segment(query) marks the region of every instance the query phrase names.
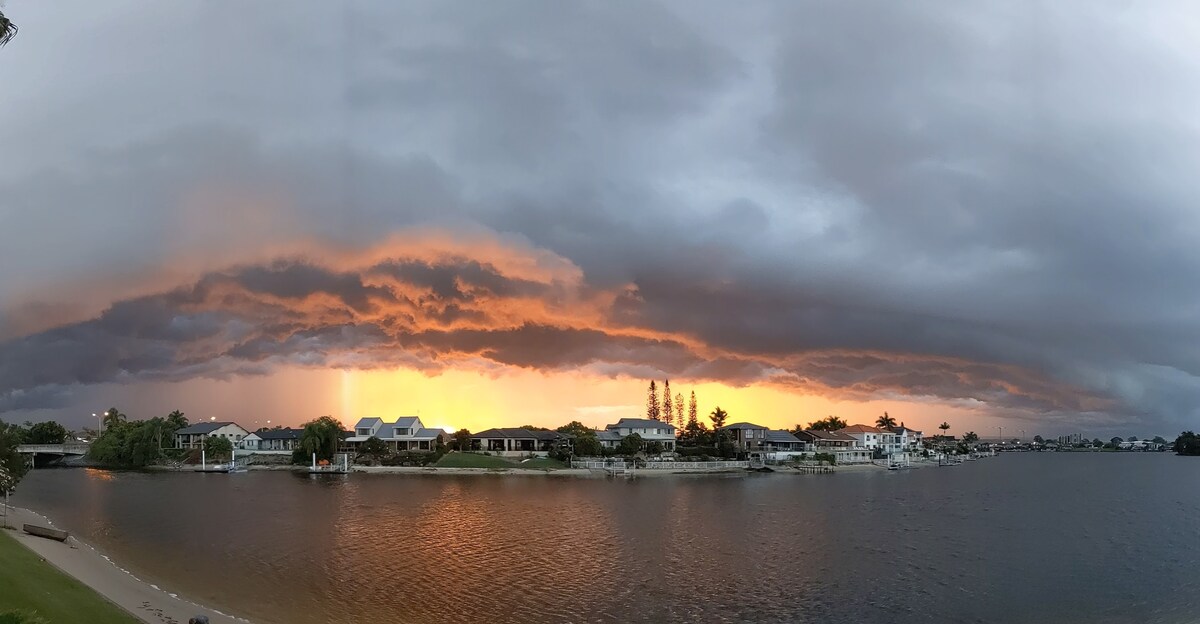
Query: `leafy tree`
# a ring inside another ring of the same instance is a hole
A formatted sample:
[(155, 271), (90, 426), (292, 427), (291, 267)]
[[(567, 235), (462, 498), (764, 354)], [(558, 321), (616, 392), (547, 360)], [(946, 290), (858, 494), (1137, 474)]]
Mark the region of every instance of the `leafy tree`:
[(1153, 443), (1158, 444), (1166, 444), (1167, 441), (1161, 436), (1155, 436), (1152, 440)]
[(938, 427), (942, 432), (942, 436), (944, 437), (946, 433), (950, 428), (950, 425), (945, 421), (940, 425)]
[(660, 406), (655, 381), (651, 380), (649, 385), (647, 399), (647, 418), (653, 420), (660, 420), (661, 416)]
[[(373, 461), (378, 461), (387, 456), (392, 452), (384, 441), (376, 436), (371, 436), (361, 444), (358, 449), (358, 455), (369, 458)], [(470, 439), (468, 434), (468, 445)]]
[(127, 416), (114, 407), (113, 407), (106, 411), (105, 410), (102, 420), (103, 429), (108, 429), (119, 425), (127, 421)]
[(685, 424), (684, 413), (685, 407), (683, 393), (676, 393), (674, 404), (675, 406), (676, 414), (674, 423), (677, 429), (677, 432), (682, 430)]
[(54, 421), (47, 421), (32, 425), (28, 431), (28, 443), (33, 444), (62, 444), (69, 433), (64, 426)]
[(18, 29), (16, 25), (1, 12), (0, 13), (0, 47), (4, 46), (16, 36)]
[(574, 441), (574, 452), (576, 456), (585, 457), (592, 457), (602, 455), (602, 446), (594, 432), (590, 431), (582, 435), (577, 435)]
[(139, 468), (158, 461), (162, 456), (162, 449), (171, 432), (165, 419), (159, 417), (144, 421), (115, 421), (111, 427), (107, 427), (102, 435), (93, 442), (89, 449), (89, 457), (102, 464), (116, 467)]
[(836, 416), (831, 415), (813, 422), (809, 424), (808, 429), (823, 431), (836, 431), (844, 428), (848, 425), (846, 421)]
[(173, 411), (167, 415), (166, 420), (167, 427), (173, 432), (185, 428), (189, 426), (189, 422), (184, 413), (178, 410)]
[(1127, 440), (1130, 442), (1135, 442), (1139, 440), (1136, 436), (1130, 436)]
[(1114, 437), (1110, 439), (1110, 443), (1114, 446), (1118, 445), (1124, 442), (1124, 440), (1120, 437)]
[(642, 449), (643, 441), (639, 434), (634, 433), (622, 438), (617, 448), (617, 453), (621, 455), (634, 455)]
[(18, 425), (10, 425), (0, 421), (0, 471), (8, 475), (4, 478), (7, 485), (5, 491), (11, 492), (26, 473), (27, 469), (26, 461), (17, 450), (17, 446), (25, 442), (26, 431)]
[(1200, 455), (1200, 437), (1191, 431), (1183, 431), (1175, 441), (1173, 445), (1174, 452), (1180, 455), (1184, 455), (1193, 456)]
[(979, 441), (979, 437), (974, 431), (969, 431), (964, 434), (963, 439), (964, 442), (969, 445), (973, 444)]
[(233, 450), (233, 446), (230, 440), (224, 437), (209, 435), (204, 440), (204, 450), (208, 457), (212, 459), (221, 459), (231, 456)]
[(659, 441), (656, 440), (648, 442), (645, 446), (645, 450), (648, 455), (661, 455), (664, 450), (664, 445)]
[(1043, 444), (1045, 441), (1043, 437), (1039, 435), (1035, 435), (1033, 441), (1038, 444)]
[(572, 435), (577, 437), (590, 434), (594, 435), (594, 431), (590, 428), (577, 421), (572, 421), (566, 425), (561, 426), (556, 429), (557, 432)]
[(455, 449), (461, 452), (465, 452), (471, 450), (472, 441), (471, 432), (464, 427), (453, 434), (453, 442)]
[(662, 420), (668, 423), (671, 423), (674, 413), (673, 398), (670, 391), (669, 379), (664, 380), (663, 388), (662, 411)]
[(341, 440), (342, 425), (339, 421), (327, 415), (305, 423), (299, 441), (299, 447), (307, 457), (311, 457), (315, 452), (318, 460), (332, 460)]
[(710, 413), (709, 417), (712, 422), (715, 429), (719, 429), (724, 426), (728, 418), (728, 413), (718, 406)]
[(1100, 448), (1105, 444), (1100, 439), (1096, 438), (1091, 441), (1091, 446), (1095, 448)]
[(891, 418), (886, 411), (876, 421), (876, 426), (883, 429), (890, 429), (896, 427), (896, 421), (892, 416)]
[(695, 392), (691, 391), (688, 409), (688, 419), (686, 427), (688, 429), (694, 429), (698, 427), (698, 407)]

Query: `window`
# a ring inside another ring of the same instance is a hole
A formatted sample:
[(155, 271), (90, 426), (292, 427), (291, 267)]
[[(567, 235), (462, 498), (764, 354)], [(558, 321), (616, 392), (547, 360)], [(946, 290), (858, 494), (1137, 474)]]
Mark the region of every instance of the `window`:
[(357, 435), (362, 436), (370, 436), (371, 432), (370, 428), (357, 428)]

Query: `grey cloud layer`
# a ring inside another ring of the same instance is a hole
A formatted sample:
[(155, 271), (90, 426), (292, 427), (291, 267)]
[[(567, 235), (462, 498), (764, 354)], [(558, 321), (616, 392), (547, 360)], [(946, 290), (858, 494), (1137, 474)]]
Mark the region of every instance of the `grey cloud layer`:
[[(1191, 116), (1200, 99), (1185, 31), (1167, 7), (1028, 2), (948, 6), (944, 3), (509, 3), (493, 8), (363, 1), (330, 8), (176, 2), (115, 24), (122, 36), (45, 40), (38, 31), (75, 32), (104, 17), (92, 2), (13, 5), (24, 32), (3, 54), (14, 88), (0, 95), (0, 105), (30, 121), (0, 128), (0, 185), (0, 340), (38, 329), (48, 301), (78, 304), (52, 287), (98, 275), (101, 282), (202, 258), (204, 269), (223, 271), (253, 250), (300, 240), (365, 247), (414, 224), (514, 236), (574, 261), (595, 290), (636, 284), (637, 301), (616, 300), (609, 313), (621, 326), (693, 338), (716, 355), (682, 347), (663, 357), (605, 334), (567, 337), (559, 362), (525, 350), (532, 341), (477, 333), (429, 337), (425, 349), (487, 353), (494, 361), (630, 371), (640, 357), (735, 382), (769, 376), (782, 383), (982, 401), (1015, 418), (1048, 411), (1065, 421), (1107, 418), (1187, 425), (1199, 414), (1198, 299), (1188, 280), (1200, 267), (1192, 170), (1200, 155)], [(207, 371), (204, 356), (226, 371), (300, 353), (321, 362), (319, 344), (357, 344), (379, 340), (378, 327), (347, 332), (325, 321), (319, 335), (240, 343), (232, 353), (198, 351), (190, 360), (150, 347), (130, 361), (138, 371)], [(112, 374), (114, 363), (92, 355), (0, 381), (31, 394), (41, 377), (69, 384)], [(249, 291), (266, 293), (335, 278), (294, 269), (293, 275), (241, 275)], [(110, 337), (120, 304), (101, 318), (57, 329), (61, 345), (97, 322)], [(216, 9), (232, 13), (225, 30), (200, 37), (193, 20)], [(446, 274), (395, 278), (431, 282), (440, 296), (453, 295), (453, 278)], [(444, 321), (480, 321), (479, 310), (447, 306)], [(374, 295), (367, 290), (343, 301), (345, 314), (361, 312)], [(49, 66), (66, 78), (46, 86)]]

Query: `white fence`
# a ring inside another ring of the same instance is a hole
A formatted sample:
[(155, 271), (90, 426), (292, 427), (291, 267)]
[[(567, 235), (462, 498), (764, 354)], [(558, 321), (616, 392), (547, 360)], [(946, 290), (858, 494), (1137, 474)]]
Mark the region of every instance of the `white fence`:
[(620, 460), (572, 460), (571, 464), (572, 468), (595, 469), (628, 469), (649, 470), (709, 470), (749, 468), (749, 461), (651, 461), (639, 466)]

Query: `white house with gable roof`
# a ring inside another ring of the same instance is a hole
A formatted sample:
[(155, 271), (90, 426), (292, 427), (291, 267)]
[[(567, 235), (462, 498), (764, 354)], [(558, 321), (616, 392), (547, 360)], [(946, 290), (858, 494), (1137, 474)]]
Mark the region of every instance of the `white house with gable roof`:
[(436, 448), (438, 440), (447, 441), (449, 437), (445, 430), (426, 428), (417, 416), (399, 417), (395, 422), (388, 423), (377, 417), (365, 417), (356, 423), (352, 436), (346, 439), (346, 443), (351, 446), (357, 446), (371, 437), (377, 437), (397, 451), (418, 450), (432, 450)]

